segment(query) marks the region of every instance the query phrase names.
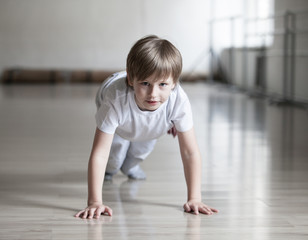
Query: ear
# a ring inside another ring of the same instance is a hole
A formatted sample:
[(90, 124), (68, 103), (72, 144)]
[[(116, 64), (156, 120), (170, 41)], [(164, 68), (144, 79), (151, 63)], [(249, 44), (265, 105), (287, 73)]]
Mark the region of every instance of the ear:
[(172, 83), (171, 90), (174, 90), (176, 86), (176, 84), (172, 79)]

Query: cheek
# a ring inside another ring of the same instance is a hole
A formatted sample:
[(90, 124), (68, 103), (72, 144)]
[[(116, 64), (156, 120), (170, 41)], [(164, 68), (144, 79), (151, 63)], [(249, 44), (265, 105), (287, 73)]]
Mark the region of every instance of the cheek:
[(161, 96), (165, 99), (163, 100), (167, 100), (169, 97), (171, 93), (171, 89), (169, 89), (167, 90), (162, 92), (162, 95)]
[(146, 91), (142, 88), (139, 87), (135, 89), (135, 95), (138, 97), (144, 97), (142, 96), (146, 95)]

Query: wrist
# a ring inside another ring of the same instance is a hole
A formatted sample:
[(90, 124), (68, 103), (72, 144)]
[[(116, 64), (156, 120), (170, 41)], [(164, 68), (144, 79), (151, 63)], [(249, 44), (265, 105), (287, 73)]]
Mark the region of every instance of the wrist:
[(99, 204), (102, 205), (103, 204), (102, 201), (98, 200), (88, 200), (87, 205), (88, 203), (88, 206), (95, 204)]
[(187, 202), (193, 201), (194, 202), (202, 202), (202, 199), (200, 198), (188, 198)]
[(201, 201), (202, 199), (201, 194), (197, 194), (195, 195), (188, 195), (187, 200), (188, 201)]

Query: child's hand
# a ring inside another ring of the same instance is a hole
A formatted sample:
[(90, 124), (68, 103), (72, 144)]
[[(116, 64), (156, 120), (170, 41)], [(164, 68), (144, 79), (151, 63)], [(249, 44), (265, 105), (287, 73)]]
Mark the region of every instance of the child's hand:
[(191, 200), (186, 203), (185, 203), (183, 207), (186, 213), (187, 212), (192, 213), (198, 215), (200, 213), (206, 214), (208, 215), (212, 215), (214, 213), (218, 213), (218, 210), (210, 207), (206, 205), (200, 201), (192, 200)]
[(95, 204), (90, 205), (86, 208), (84, 210), (80, 211), (76, 214), (75, 213), (75, 217), (80, 217), (84, 219), (90, 219), (94, 218), (98, 219), (102, 214), (107, 214), (110, 216), (112, 216), (112, 209), (107, 206), (97, 203), (93, 203)]
[(175, 138), (177, 135), (177, 131), (175, 127), (174, 125), (170, 130), (169, 129), (167, 133), (169, 134), (173, 134), (171, 135)]

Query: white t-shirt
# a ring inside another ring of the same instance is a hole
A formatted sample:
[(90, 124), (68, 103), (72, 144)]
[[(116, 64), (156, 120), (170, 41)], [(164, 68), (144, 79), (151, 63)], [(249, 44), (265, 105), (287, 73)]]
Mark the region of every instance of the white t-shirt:
[(178, 83), (172, 91), (167, 101), (162, 104), (159, 108), (154, 111), (143, 111), (139, 109), (135, 101), (134, 90), (126, 85), (126, 71), (112, 74), (104, 83), (103, 83), (98, 92), (96, 98), (97, 109), (96, 118), (97, 127), (102, 131), (106, 133), (112, 134), (116, 133), (123, 138), (134, 142), (150, 140), (156, 139), (165, 134), (174, 124), (178, 132), (183, 132), (190, 130), (193, 126), (192, 114), (189, 100), (186, 94)]

